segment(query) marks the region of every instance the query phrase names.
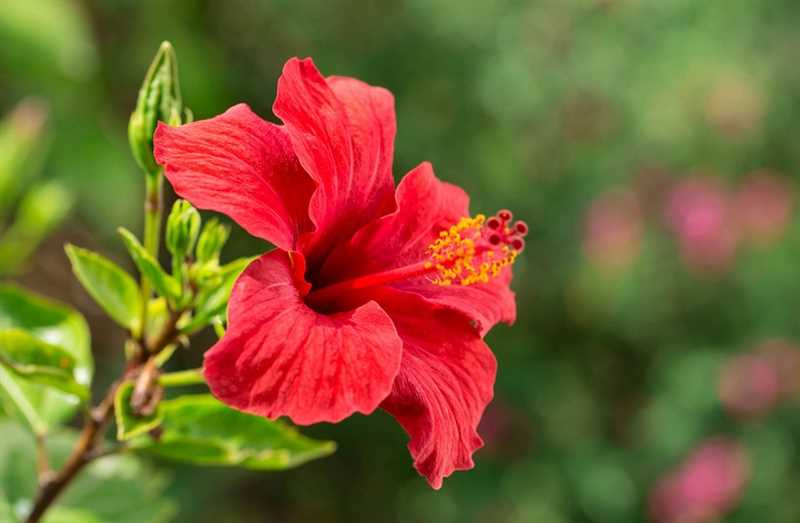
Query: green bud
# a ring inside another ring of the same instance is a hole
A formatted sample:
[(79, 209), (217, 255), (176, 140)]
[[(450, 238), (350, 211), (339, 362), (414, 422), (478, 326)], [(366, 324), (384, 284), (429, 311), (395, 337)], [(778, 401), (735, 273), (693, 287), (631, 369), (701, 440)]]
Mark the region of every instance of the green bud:
[(211, 219), (205, 225), (201, 233), (197, 244), (196, 255), (197, 260), (202, 264), (209, 262), (218, 262), (220, 253), (229, 236), (230, 231), (228, 227), (219, 223), (217, 219)]
[(184, 111), (178, 79), (177, 60), (171, 43), (164, 41), (161, 46), (148, 70), (138, 96), (136, 107), (130, 118), (128, 131), (130, 144), (133, 155), (139, 165), (146, 173), (151, 174), (158, 172), (158, 167), (153, 156), (152, 140), (158, 121), (164, 121), (174, 126), (181, 125), (181, 115)]
[(165, 244), (167, 248), (175, 259), (183, 259), (193, 248), (197, 239), (201, 223), (201, 219), (198, 212), (188, 201), (178, 199), (175, 203), (167, 220)]

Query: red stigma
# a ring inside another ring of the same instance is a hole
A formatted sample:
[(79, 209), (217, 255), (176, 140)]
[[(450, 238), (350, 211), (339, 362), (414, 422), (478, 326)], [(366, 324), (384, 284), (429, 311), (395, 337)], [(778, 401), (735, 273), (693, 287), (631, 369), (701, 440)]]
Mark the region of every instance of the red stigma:
[(525, 245), (523, 238), (529, 229), (523, 221), (510, 222), (513, 216), (510, 210), (501, 210), (493, 216), (487, 217), (479, 214), (474, 217), (463, 217), (456, 223), (438, 233), (438, 238), (426, 249), (429, 259), (422, 264), (422, 270), (428, 272), (436, 272), (437, 276), (429, 280), (434, 284), (444, 286), (453, 284), (468, 285), (488, 282), (490, 278), (498, 277), (504, 269), (512, 264)]
[(518, 220), (512, 224), (513, 213), (506, 209), (499, 211), (493, 216), (487, 219), (484, 225), (486, 232), (484, 238), (492, 247), (504, 246), (518, 252), (524, 249), (525, 243), (522, 238), (526, 236), (529, 231), (528, 225), (523, 220)]

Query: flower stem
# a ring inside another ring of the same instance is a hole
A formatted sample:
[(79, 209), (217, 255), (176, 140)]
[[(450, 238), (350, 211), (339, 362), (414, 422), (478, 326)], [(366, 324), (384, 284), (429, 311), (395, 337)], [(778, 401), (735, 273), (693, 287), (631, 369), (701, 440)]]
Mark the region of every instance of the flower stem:
[(40, 485), (33, 508), (24, 523), (38, 523), (46, 511), (61, 493), (87, 464), (91, 462), (91, 455), (97, 446), (98, 442), (113, 414), (113, 400), (120, 382), (118, 381), (112, 384), (102, 402), (87, 415), (86, 420), (77, 442), (65, 464), (57, 473), (40, 481)]
[(163, 374), (159, 377), (159, 383), (165, 387), (205, 384), (205, 380), (202, 373), (202, 369), (197, 369), (193, 369)]
[[(146, 186), (144, 209), (144, 234), (143, 243), (145, 250), (157, 260), (160, 246), (163, 199), (163, 172), (159, 170), (154, 173), (145, 174)], [(141, 284), (142, 306), (140, 328), (141, 340), (144, 340), (144, 333), (146, 329), (148, 306), (152, 290), (150, 284), (144, 276), (141, 277)]]
[(155, 173), (146, 174), (146, 193), (144, 209), (145, 213), (144, 242), (145, 249), (156, 259), (158, 255), (160, 240), (161, 219), (163, 203), (163, 175), (161, 169)]
[(172, 326), (165, 331), (152, 348), (150, 354), (143, 360), (131, 360), (121, 378), (114, 382), (109, 388), (101, 403), (89, 412), (87, 416), (79, 437), (65, 465), (57, 472), (40, 479), (41, 483), (32, 510), (24, 523), (38, 523), (46, 511), (85, 466), (94, 460), (110, 453), (99, 448), (102, 441), (102, 437), (114, 414), (114, 400), (118, 387), (129, 376), (134, 374), (156, 356), (162, 350), (175, 341), (179, 331)]

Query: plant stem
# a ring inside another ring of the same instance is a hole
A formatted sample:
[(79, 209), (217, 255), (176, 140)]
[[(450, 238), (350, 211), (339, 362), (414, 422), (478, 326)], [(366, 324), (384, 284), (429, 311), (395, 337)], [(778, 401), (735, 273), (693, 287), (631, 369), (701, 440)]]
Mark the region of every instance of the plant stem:
[[(154, 173), (148, 173), (144, 176), (146, 180), (144, 210), (144, 232), (143, 245), (146, 251), (157, 260), (160, 246), (163, 199), (163, 175), (161, 170)], [(152, 290), (150, 284), (146, 278), (142, 277), (141, 282), (142, 307), (140, 329), (142, 334), (140, 340), (144, 341), (144, 333), (146, 329), (148, 306)]]
[(157, 260), (159, 251), (162, 209), (163, 205), (163, 175), (160, 169), (157, 173), (151, 173), (146, 175), (146, 191), (144, 209), (145, 219), (143, 244), (146, 250)]
[[(147, 310), (152, 290), (148, 281), (142, 276), (141, 283), (141, 291), (143, 303), (138, 341), (143, 350), (138, 356), (130, 361), (121, 378), (112, 384), (98, 406), (90, 410), (75, 446), (63, 467), (57, 472), (50, 471), (46, 459), (46, 451), (42, 445), (39, 451), (40, 486), (32, 509), (24, 523), (38, 523), (51, 505), (85, 466), (94, 460), (110, 453), (100, 448), (102, 437), (114, 414), (114, 399), (118, 388), (125, 379), (143, 367), (179, 336), (177, 327), (182, 311), (173, 312), (163, 329), (149, 347), (146, 343), (147, 325)], [(146, 190), (144, 208), (144, 248), (157, 260), (160, 244), (163, 201), (163, 173), (159, 169), (156, 173), (146, 173)], [(34, 417), (26, 415), (38, 437), (44, 430), (33, 410), (29, 409)]]
[(40, 484), (49, 480), (52, 474), (47, 453), (46, 444), (46, 434), (35, 434), (37, 468), (37, 476), (39, 479)]
[(191, 385), (204, 384), (205, 380), (202, 373), (202, 369), (193, 369), (163, 374), (159, 378), (159, 384), (165, 387)]
[(113, 412), (113, 400), (120, 381), (112, 384), (102, 402), (88, 414), (84, 425), (77, 442), (65, 464), (55, 475), (41, 482), (33, 508), (25, 521), (27, 523), (38, 523), (46, 511), (61, 493), (91, 460), (91, 455), (94, 450), (110, 419)]
[(98, 448), (106, 429), (114, 414), (114, 400), (118, 387), (129, 376), (135, 373), (162, 350), (173, 342), (179, 334), (175, 326), (181, 313), (173, 313), (167, 324), (148, 354), (141, 359), (131, 361), (120, 379), (112, 384), (100, 404), (89, 412), (77, 442), (63, 467), (57, 472), (42, 480), (31, 512), (24, 523), (38, 523), (46, 511), (83, 468), (93, 460), (108, 454)]

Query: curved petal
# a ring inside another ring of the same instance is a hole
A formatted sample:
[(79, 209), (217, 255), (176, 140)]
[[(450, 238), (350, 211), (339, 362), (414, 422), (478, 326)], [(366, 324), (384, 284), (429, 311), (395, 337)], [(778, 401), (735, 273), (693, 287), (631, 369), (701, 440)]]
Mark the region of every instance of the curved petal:
[(304, 171), (294, 154), (288, 136), (283, 128), (265, 121), (256, 115), (245, 104), (239, 104), (217, 117), (173, 128), (160, 122), (154, 137), (154, 152), (157, 162), (165, 167), (165, 174), (178, 195), (188, 200), (197, 207), (217, 211), (228, 215), (251, 234), (269, 241), (283, 249), (294, 250), (299, 234), (313, 229), (307, 210), (315, 184)]
[(444, 477), (457, 470), (467, 470), (475, 466), (471, 455), (484, 444), (476, 430), (481, 417), (492, 397), (496, 371), (496, 360), (488, 347), (461, 314), (442, 307), (432, 306), (419, 297), (386, 289), (377, 298), (386, 311), (390, 314), (404, 343), (403, 360), (391, 394), (381, 406), (396, 418), (410, 436), (409, 448), (416, 468), (436, 490), (440, 488)]
[[(339, 246), (329, 257), (322, 269), (319, 278), (321, 283), (330, 283), (418, 262), (425, 258), (427, 248), (437, 237), (438, 233), (469, 214), (469, 196), (457, 186), (440, 181), (435, 175), (431, 165), (425, 162), (410, 171), (399, 184), (396, 192), (397, 210), (362, 228), (350, 241)], [(484, 334), (497, 322), (513, 323), (516, 315), (515, 294), (510, 290), (511, 270), (506, 268), (503, 274), (487, 283), (464, 286), (455, 285), (446, 287), (434, 285), (425, 276), (393, 284), (395, 288), (422, 296), (430, 303), (443, 305), (460, 311), (477, 322), (479, 331)]]
[(212, 393), (223, 402), (240, 410), (272, 418), (288, 416), (297, 424), (339, 421), (356, 412), (371, 413), (389, 393), (400, 365), (402, 343), (389, 316), (373, 300), (351, 311), (326, 315), (318, 314), (303, 303), (300, 289), (304, 288), (305, 260), (301, 254), (276, 250), (262, 256), (247, 268), (234, 286), (229, 306), (229, 331), (205, 354), (204, 373)]
[(317, 233), (310, 236), (304, 250), (312, 259), (321, 256), (339, 239), (349, 237), (362, 224), (392, 210), (393, 203), (392, 194), (394, 185), (391, 170), (396, 127), (393, 96), (385, 89), (370, 86), (358, 80), (339, 77), (323, 78), (311, 59), (292, 59), (287, 62), (278, 83), (278, 94), (272, 110), (285, 124), (300, 162), (313, 179), (318, 182), (319, 188), (312, 198), (308, 213), (317, 227)]

